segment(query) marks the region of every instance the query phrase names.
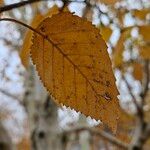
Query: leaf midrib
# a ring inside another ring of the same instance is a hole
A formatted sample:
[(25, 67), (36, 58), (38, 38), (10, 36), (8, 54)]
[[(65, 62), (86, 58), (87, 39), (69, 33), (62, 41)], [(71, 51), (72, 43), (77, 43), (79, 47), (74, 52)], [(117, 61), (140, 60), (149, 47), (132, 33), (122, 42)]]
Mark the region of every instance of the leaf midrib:
[(44, 38), (54, 46), (63, 56), (65, 58), (73, 65), (76, 70), (77, 68), (77, 71), (84, 77), (82, 78), (86, 78), (85, 79), (90, 86), (94, 92), (98, 97), (100, 96), (104, 98), (104, 96), (97, 93), (97, 92), (94, 88), (92, 84), (84, 74), (83, 72), (82, 74), (82, 72), (78, 67), (75, 63), (74, 65), (74, 62), (62, 51), (60, 47), (57, 46), (57, 44), (55, 44), (55, 42), (47, 36), (44, 36)]

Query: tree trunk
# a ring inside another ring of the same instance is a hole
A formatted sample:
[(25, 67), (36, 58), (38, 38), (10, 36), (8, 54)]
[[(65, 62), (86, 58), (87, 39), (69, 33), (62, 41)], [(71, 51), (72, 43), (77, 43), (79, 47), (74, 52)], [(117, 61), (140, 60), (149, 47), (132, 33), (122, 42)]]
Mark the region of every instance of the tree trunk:
[(57, 135), (60, 133), (57, 117), (58, 117), (57, 112), (57, 107), (55, 103), (53, 102), (48, 94), (45, 90), (38, 78), (38, 77), (35, 73), (33, 66), (32, 65), (28, 73), (28, 75), (26, 81), (26, 87), (27, 91), (26, 92), (24, 101), (25, 107), (26, 108), (29, 119), (29, 123), (31, 136), (32, 150), (60, 150), (61, 148), (61, 137)]

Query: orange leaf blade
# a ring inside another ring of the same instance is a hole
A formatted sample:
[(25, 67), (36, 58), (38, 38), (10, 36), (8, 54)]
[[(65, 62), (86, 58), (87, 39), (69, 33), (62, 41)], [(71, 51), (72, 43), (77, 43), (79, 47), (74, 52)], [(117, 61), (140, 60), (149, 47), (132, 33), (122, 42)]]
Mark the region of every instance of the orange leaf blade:
[(117, 98), (118, 92), (115, 83), (115, 78), (112, 71), (111, 62), (108, 54), (106, 45), (99, 33), (99, 30), (95, 27), (89, 22), (74, 15), (70, 13), (60, 13), (50, 18), (45, 19), (38, 27), (37, 30), (42, 32), (46, 35), (47, 39), (38, 35), (39, 34), (34, 33), (33, 40), (33, 44), (31, 48), (31, 56), (34, 64), (35, 64), (40, 77), (48, 91), (50, 92), (54, 99), (57, 103), (65, 105), (71, 108), (81, 112), (86, 115), (101, 121), (106, 124), (114, 130), (116, 129), (117, 121), (119, 114), (119, 103)]

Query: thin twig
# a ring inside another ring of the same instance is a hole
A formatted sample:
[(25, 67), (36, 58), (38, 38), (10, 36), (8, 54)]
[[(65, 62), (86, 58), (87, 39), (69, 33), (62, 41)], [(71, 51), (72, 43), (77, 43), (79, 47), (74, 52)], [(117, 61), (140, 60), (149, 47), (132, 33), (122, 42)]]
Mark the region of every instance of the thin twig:
[(45, 37), (45, 35), (35, 29), (28, 25), (22, 22), (15, 19), (9, 18), (1, 18), (0, 21), (8, 21), (16, 23), (21, 25), (37, 33), (43, 37)]
[(111, 143), (123, 149), (128, 149), (128, 144), (125, 143), (116, 138), (110, 134), (105, 132), (106, 131), (103, 131), (92, 128), (85, 126), (86, 127), (73, 128), (75, 129), (68, 130), (63, 132), (64, 135), (73, 133), (78, 132), (76, 133), (84, 131), (88, 131), (90, 134), (99, 136), (107, 140)]

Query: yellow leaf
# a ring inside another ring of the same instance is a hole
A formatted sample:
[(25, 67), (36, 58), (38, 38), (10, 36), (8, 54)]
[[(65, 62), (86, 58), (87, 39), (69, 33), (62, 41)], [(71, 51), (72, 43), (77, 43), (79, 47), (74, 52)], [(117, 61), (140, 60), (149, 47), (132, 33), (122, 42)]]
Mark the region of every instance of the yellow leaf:
[(146, 19), (146, 17), (150, 12), (150, 10), (148, 9), (145, 9), (141, 10), (133, 10), (132, 13), (134, 16), (142, 20)]
[(31, 146), (30, 140), (27, 138), (25, 137), (21, 140), (22, 141), (17, 144), (17, 149), (20, 150), (30, 150), (31, 149), (30, 144)]
[(140, 54), (142, 57), (142, 58), (146, 59), (150, 59), (150, 45), (143, 45), (145, 46), (141, 46), (140, 49)]
[(123, 26), (124, 22), (124, 19), (126, 11), (126, 10), (122, 8), (118, 10), (117, 13), (117, 17), (121, 25)]
[(0, 5), (3, 5), (4, 3), (4, 1), (2, 0), (0, 0)]
[(150, 25), (146, 25), (144, 26), (140, 26), (139, 29), (139, 33), (143, 36), (143, 40), (147, 41), (145, 42), (150, 42)]
[(100, 32), (104, 40), (107, 41), (109, 40), (112, 33), (112, 32), (111, 28), (103, 26), (101, 27), (100, 28)]
[(141, 64), (136, 62), (133, 64), (133, 75), (136, 80), (142, 81), (143, 77), (143, 68)]
[[(53, 7), (49, 9), (49, 11), (44, 15), (42, 16), (44, 17), (43, 20), (48, 17), (52, 17), (52, 15), (60, 13), (59, 12), (59, 7), (56, 5), (53, 6)], [(67, 11), (67, 8), (64, 10)]]
[[(20, 57), (23, 65), (27, 68), (29, 64), (29, 63), (30, 47), (32, 43), (31, 40), (32, 40), (32, 36), (33, 32), (31, 30), (27, 31), (27, 32), (24, 39), (22, 48), (20, 53)], [(57, 14), (59, 11), (59, 9), (56, 5), (54, 6), (44, 15), (43, 15), (39, 13), (33, 18), (31, 25), (33, 28), (36, 28), (41, 21), (45, 18), (47, 17), (51, 17), (53, 14)]]
[(97, 0), (100, 2), (104, 3), (108, 5), (114, 5), (115, 3), (119, 1), (120, 0)]
[(134, 116), (133, 116), (130, 114), (129, 114), (123, 110), (121, 110), (121, 115), (119, 116), (121, 116), (118, 122), (118, 125), (116, 135), (117, 138), (127, 143), (130, 143), (132, 138), (132, 136), (128, 133), (132, 132), (130, 131), (133, 130), (135, 125), (134, 126), (135, 120)]
[(123, 62), (123, 57), (124, 47), (124, 43), (127, 37), (129, 37), (130, 33), (132, 28), (130, 27), (128, 27), (124, 29), (123, 34), (122, 32), (118, 41), (114, 51), (113, 62), (115, 67), (121, 67), (121, 66)]
[(58, 104), (62, 104), (66, 106), (81, 112), (86, 115), (101, 121), (106, 124), (114, 130), (116, 129), (117, 121), (119, 114), (119, 105), (117, 97), (118, 93), (115, 83), (115, 78), (113, 74), (111, 63), (107, 50), (106, 44), (100, 35), (99, 30), (86, 20), (67, 12), (68, 13), (63, 12), (46, 19), (38, 26), (37, 30), (46, 35), (46, 39), (34, 32), (33, 40), (33, 44), (31, 48), (31, 56), (34, 64), (35, 64), (40, 77), (48, 91), (50, 92), (54, 99)]

